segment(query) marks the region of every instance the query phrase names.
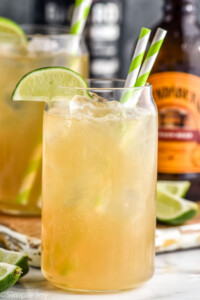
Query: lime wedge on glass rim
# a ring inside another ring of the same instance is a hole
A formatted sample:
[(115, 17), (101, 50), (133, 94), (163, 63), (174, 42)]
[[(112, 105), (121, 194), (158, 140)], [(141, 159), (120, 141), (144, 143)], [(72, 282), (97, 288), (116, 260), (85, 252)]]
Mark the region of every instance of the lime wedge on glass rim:
[(0, 263), (0, 293), (6, 290), (11, 287), (17, 282), (21, 275), (21, 268), (17, 266), (8, 264), (6, 263)]
[(173, 225), (179, 225), (187, 221), (195, 216), (198, 212), (198, 205), (194, 202), (184, 199), (165, 190), (159, 187), (157, 187), (157, 195), (156, 210), (156, 214), (157, 220), (158, 220), (165, 223)]
[(0, 248), (0, 263), (5, 263), (17, 266), (21, 268), (22, 272), (21, 271), (21, 276), (23, 276), (27, 274), (29, 270), (28, 257), (25, 253), (12, 251), (6, 250), (2, 248)]
[(5, 42), (11, 44), (26, 45), (27, 43), (27, 39), (26, 35), (22, 29), (18, 24), (11, 20), (3, 17), (0, 17), (0, 43)]
[(160, 179), (157, 183), (157, 188), (162, 191), (166, 191), (172, 193), (172, 194), (180, 197), (184, 197), (189, 189), (191, 184), (189, 181), (160, 181)]
[(87, 90), (88, 86), (87, 83), (81, 75), (70, 69), (62, 67), (47, 67), (45, 68), (37, 69), (25, 75), (18, 83), (12, 95), (12, 99), (16, 101), (18, 100), (37, 101), (47, 101), (54, 100), (52, 101), (63, 100), (70, 100), (76, 95), (84, 96), (88, 98), (92, 98)]

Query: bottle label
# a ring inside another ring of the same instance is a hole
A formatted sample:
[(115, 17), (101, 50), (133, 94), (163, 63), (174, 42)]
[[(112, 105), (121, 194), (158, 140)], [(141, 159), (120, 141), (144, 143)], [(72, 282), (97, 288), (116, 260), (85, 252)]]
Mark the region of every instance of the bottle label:
[(163, 173), (181, 174), (188, 173), (200, 173), (200, 77), (186, 73), (174, 72), (165, 72), (150, 75), (149, 81), (153, 86), (153, 95), (158, 109), (159, 119), (159, 131), (158, 154), (158, 172)]

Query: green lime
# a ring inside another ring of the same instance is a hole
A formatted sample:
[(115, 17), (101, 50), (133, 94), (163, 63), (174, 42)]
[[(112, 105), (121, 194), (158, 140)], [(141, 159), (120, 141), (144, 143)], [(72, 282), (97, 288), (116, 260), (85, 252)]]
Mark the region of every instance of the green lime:
[(5, 42), (10, 43), (21, 44), (19, 45), (27, 44), (27, 38), (24, 32), (20, 26), (18, 24), (11, 20), (3, 17), (0, 17), (0, 42)]
[(18, 252), (5, 250), (5, 249), (0, 248), (0, 264), (1, 262), (17, 266), (21, 268), (22, 270), (21, 276), (23, 276), (28, 273), (29, 270), (28, 257), (25, 253)]
[(175, 195), (180, 197), (184, 197), (189, 189), (191, 184), (189, 181), (158, 181), (157, 184), (157, 188), (162, 191), (167, 191)]
[(174, 225), (178, 225), (183, 223), (194, 217), (198, 212), (198, 205), (195, 203), (184, 199), (170, 193), (170, 192), (162, 190), (158, 188), (157, 189), (157, 194), (156, 211), (156, 215), (158, 220), (162, 222)]
[(25, 75), (18, 83), (13, 93), (12, 98), (14, 100), (42, 101), (57, 100), (70, 100), (76, 95), (91, 97), (87, 91), (87, 83), (81, 75), (69, 69), (61, 67), (48, 67), (35, 70)]
[(0, 293), (6, 290), (14, 285), (20, 277), (21, 275), (21, 268), (17, 266), (8, 264), (6, 263), (0, 263)]

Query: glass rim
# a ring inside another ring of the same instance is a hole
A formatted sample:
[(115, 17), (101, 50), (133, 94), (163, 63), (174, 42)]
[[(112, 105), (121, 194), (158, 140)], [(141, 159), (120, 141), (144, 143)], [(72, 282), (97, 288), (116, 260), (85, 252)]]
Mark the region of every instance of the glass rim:
[(58, 89), (83, 91), (97, 91), (95, 92), (102, 91), (142, 91), (146, 90), (151, 91), (152, 87), (152, 84), (148, 82), (143, 86), (139, 87), (125, 87), (125, 84), (126, 80), (124, 79), (103, 79), (99, 78), (91, 79), (93, 78), (89, 78), (84, 80), (88, 83), (91, 82), (100, 82), (105, 83), (114, 82), (124, 84), (120, 87), (108, 87), (110, 86), (102, 87), (98, 87), (94, 86), (90, 87), (73, 87), (61, 86), (57, 86)]
[[(37, 24), (25, 23), (20, 25), (25, 32), (26, 33), (26, 30), (32, 29), (35, 30), (41, 31), (41, 32), (37, 33), (31, 33), (25, 34), (28, 36), (26, 37), (33, 37), (36, 35), (39, 37), (43, 38), (46, 37), (57, 37), (55, 38), (62, 37), (78, 37), (80, 38), (84, 35), (78, 34), (72, 34), (68, 31), (70, 31), (70, 27), (69, 26), (59, 25), (54, 24), (56, 25)], [(48, 33), (48, 29), (50, 32), (55, 30), (55, 33)], [(46, 32), (42, 32), (42, 31), (45, 31), (46, 29)], [(59, 32), (56, 32), (57, 31)]]
[[(70, 27), (69, 26), (59, 25), (55, 25), (37, 24), (26, 23), (18, 25), (23, 29), (28, 39), (29, 38), (30, 39), (36, 36), (39, 38), (67, 38), (71, 37), (79, 39), (81, 39), (85, 36), (82, 34), (72, 34), (68, 31), (70, 31)], [(5, 36), (11, 36), (15, 37), (15, 35), (11, 33), (0, 33), (0, 35), (2, 34)], [(33, 31), (33, 33), (29, 33), (29, 31)], [(47, 32), (49, 31), (50, 33)], [(38, 29), (38, 33), (37, 31)], [(28, 30), (28, 34), (27, 32)], [(54, 32), (55, 30), (55, 34)]]

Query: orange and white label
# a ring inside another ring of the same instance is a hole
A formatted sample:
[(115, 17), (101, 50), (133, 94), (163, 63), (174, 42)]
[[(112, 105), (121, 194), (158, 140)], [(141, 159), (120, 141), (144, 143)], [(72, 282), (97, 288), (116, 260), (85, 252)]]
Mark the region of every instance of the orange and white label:
[(176, 174), (185, 173), (200, 173), (200, 77), (189, 74), (177, 72), (165, 72), (151, 75), (149, 81), (153, 86), (153, 95), (158, 109), (159, 119), (159, 132), (158, 155), (158, 172), (163, 173), (172, 173)]

